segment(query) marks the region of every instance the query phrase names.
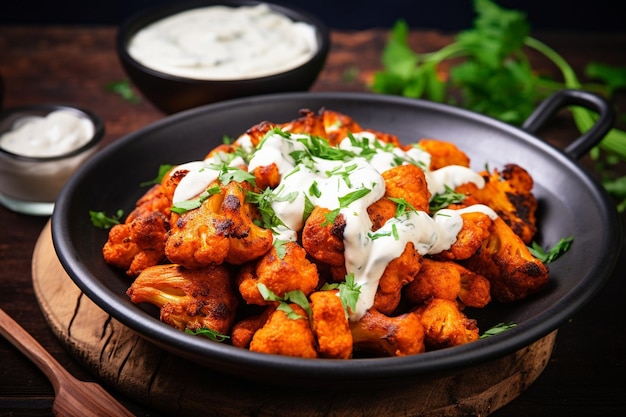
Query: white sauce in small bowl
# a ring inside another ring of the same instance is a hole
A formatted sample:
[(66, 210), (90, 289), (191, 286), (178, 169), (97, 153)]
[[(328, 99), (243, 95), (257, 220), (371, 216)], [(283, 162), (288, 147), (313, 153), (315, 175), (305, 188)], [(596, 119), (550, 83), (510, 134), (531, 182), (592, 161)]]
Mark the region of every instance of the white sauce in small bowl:
[(4, 150), (18, 155), (30, 157), (54, 157), (67, 154), (85, 145), (94, 136), (94, 124), (89, 120), (73, 112), (65, 110), (56, 110), (45, 116), (25, 116), (15, 121), (11, 130), (0, 136), (0, 147)]
[(145, 66), (164, 73), (189, 78), (207, 80), (228, 80), (256, 78), (284, 72), (297, 67), (309, 60), (318, 49), (316, 31), (313, 26), (303, 22), (294, 22), (287, 17), (270, 9), (268, 5), (262, 4), (257, 6), (228, 7), (224, 6), (208, 6), (182, 12), (157, 21), (138, 31), (129, 41), (128, 52), (133, 58)]

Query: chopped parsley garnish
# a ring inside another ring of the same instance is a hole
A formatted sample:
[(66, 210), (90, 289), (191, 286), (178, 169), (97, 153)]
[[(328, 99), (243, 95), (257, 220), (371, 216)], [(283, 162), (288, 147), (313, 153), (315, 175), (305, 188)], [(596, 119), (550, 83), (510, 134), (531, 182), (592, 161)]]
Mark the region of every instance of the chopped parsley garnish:
[(298, 192), (291, 192), (281, 196), (275, 191), (268, 187), (263, 191), (259, 193), (248, 191), (246, 193), (246, 201), (257, 205), (259, 211), (261, 216), (261, 222), (260, 226), (267, 229), (273, 229), (280, 226), (284, 226), (284, 224), (276, 214), (272, 206), (273, 202), (292, 202), (297, 198)]
[(277, 309), (284, 312), (288, 318), (293, 320), (306, 318), (296, 313), (289, 305), (290, 302), (299, 306), (305, 310), (310, 318), (312, 314), (311, 308), (307, 298), (301, 290), (287, 291), (282, 299), (272, 291), (263, 283), (257, 283), (257, 287), (264, 300), (269, 301), (275, 301), (279, 303)]
[(114, 215), (108, 216), (105, 212), (101, 211), (89, 211), (90, 218), (93, 225), (96, 227), (104, 229), (108, 229), (121, 222), (121, 219), (124, 213), (123, 209), (118, 209)]
[(516, 324), (512, 322), (506, 323), (500, 322), (502, 323), (500, 323), (485, 331), (479, 338), (482, 339), (501, 333), (512, 328), (516, 326)]
[(185, 212), (199, 208), (205, 200), (209, 198), (212, 195), (221, 193), (221, 187), (217, 186), (210, 187), (202, 193), (196, 198), (189, 200), (182, 201), (175, 204), (170, 208), (171, 211), (178, 214), (184, 214)]
[(452, 204), (459, 204), (463, 202), (466, 197), (464, 194), (456, 192), (452, 188), (445, 184), (445, 192), (440, 194), (434, 195), (429, 204), (430, 213), (434, 213), (438, 211), (447, 207)]
[(157, 176), (154, 179), (140, 183), (140, 186), (143, 187), (152, 185), (159, 184), (162, 182), (163, 178), (174, 166), (174, 165), (167, 164), (163, 164), (159, 166), (159, 167)]
[(404, 215), (406, 213), (407, 209), (413, 211), (417, 211), (411, 204), (404, 199), (402, 198), (398, 198), (388, 197), (390, 198), (388, 199), (397, 204), (395, 217), (400, 217)]
[(356, 310), (356, 306), (360, 293), (361, 286), (355, 283), (354, 278), (354, 273), (346, 274), (345, 282), (337, 284), (338, 283), (327, 283), (322, 286), (321, 290), (328, 290), (339, 289), (339, 296), (347, 316)]
[(532, 242), (531, 246), (528, 247), (532, 255), (544, 263), (551, 263), (566, 252), (568, 251), (573, 241), (573, 237), (569, 237), (567, 238), (563, 238), (556, 244), (546, 252), (541, 245), (536, 242)]
[(213, 341), (218, 342), (222, 342), (230, 338), (230, 336), (224, 335), (214, 330), (207, 328), (199, 328), (201, 329), (193, 330), (189, 329), (185, 329), (185, 333), (195, 335), (203, 336)]

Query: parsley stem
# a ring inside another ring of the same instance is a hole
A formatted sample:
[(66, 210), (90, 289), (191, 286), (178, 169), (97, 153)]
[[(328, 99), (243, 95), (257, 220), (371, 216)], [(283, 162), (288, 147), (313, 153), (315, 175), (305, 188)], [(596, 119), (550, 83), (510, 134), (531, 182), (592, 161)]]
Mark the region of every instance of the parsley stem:
[[(577, 89), (583, 88), (581, 84), (572, 68), (563, 57), (547, 45), (536, 39), (531, 37), (527, 37), (524, 43), (529, 47), (541, 53), (553, 62), (559, 69), (563, 76), (566, 88)], [(619, 156), (622, 160), (626, 160), (626, 132), (615, 128), (610, 131), (599, 144), (602, 148)], [(581, 132), (585, 132), (591, 128), (595, 122), (595, 115), (589, 110), (579, 107), (573, 107), (572, 113), (577, 126)]]

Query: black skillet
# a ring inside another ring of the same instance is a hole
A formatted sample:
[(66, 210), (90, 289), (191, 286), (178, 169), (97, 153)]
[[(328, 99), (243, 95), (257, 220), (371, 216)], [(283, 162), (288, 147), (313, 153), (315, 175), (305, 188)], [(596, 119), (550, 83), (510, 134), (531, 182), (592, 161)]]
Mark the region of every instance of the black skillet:
[[(499, 358), (525, 347), (556, 329), (592, 298), (609, 276), (616, 262), (621, 242), (621, 230), (616, 210), (602, 188), (576, 161), (603, 138), (612, 125), (613, 113), (606, 101), (586, 92), (565, 90), (556, 94), (540, 105), (521, 129), (469, 111), (435, 103), (392, 96), (357, 93), (292, 93), (253, 97), (204, 106), (167, 117), (117, 141), (96, 155), (71, 178), (58, 199), (52, 219), (53, 242), (62, 265), (81, 290), (111, 316), (164, 349), (215, 370), (270, 382), (298, 381), (303, 385), (359, 383), (368, 381), (401, 382), (406, 378), (428, 377)], [(131, 281), (122, 272), (105, 264), (100, 251), (108, 233), (91, 225), (89, 210), (113, 213), (121, 207), (128, 214), (137, 198), (146, 190), (139, 187), (141, 182), (154, 178), (161, 164), (176, 164), (200, 159), (226, 135), (235, 137), (259, 121), (285, 122), (298, 117), (300, 108), (318, 110), (324, 107), (350, 115), (363, 126), (395, 134), (405, 143), (428, 137), (454, 142), (469, 155), (475, 170), (515, 162), (528, 169), (535, 181), (535, 193), (540, 203), (538, 240), (544, 247), (553, 245), (561, 238), (572, 236), (575, 241), (568, 252), (551, 265), (550, 286), (539, 295), (511, 305), (491, 304), (485, 309), (468, 312), (484, 330), (500, 322), (515, 322), (517, 326), (499, 335), (462, 346), (406, 357), (344, 360), (311, 360), (255, 353), (185, 334), (160, 322), (154, 310), (132, 304), (125, 293)], [(563, 152), (532, 135), (558, 110), (573, 104), (590, 108), (600, 115), (593, 129), (573, 142)]]

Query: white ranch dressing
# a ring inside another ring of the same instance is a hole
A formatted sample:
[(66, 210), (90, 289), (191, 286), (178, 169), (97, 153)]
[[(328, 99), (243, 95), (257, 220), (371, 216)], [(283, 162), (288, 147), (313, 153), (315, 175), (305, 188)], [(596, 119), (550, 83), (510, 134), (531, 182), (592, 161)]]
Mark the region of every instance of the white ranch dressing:
[[(407, 243), (412, 242), (420, 255), (435, 254), (448, 249), (455, 241), (463, 223), (461, 215), (466, 212), (482, 212), (494, 219), (498, 215), (485, 205), (475, 205), (459, 210), (441, 209), (432, 217), (424, 211), (408, 211), (402, 216), (390, 219), (377, 232), (372, 232), (372, 223), (367, 213), (367, 207), (384, 196), (385, 184), (382, 173), (398, 165), (411, 163), (420, 166), (425, 172), (429, 189), (444, 193), (446, 185), (451, 188), (470, 181), (480, 187), (484, 186), (483, 178), (466, 167), (452, 166), (433, 171), (427, 169), (431, 156), (417, 147), (407, 151), (385, 144), (370, 133), (358, 133), (341, 141), (338, 148), (355, 154), (346, 160), (333, 160), (312, 156), (305, 161), (293, 159), (300, 152), (308, 152), (307, 141), (309, 135), (270, 132), (266, 135), (252, 155), (248, 165), (248, 171), (275, 163), (281, 176), (281, 184), (273, 191), (277, 197), (271, 207), (284, 225), (274, 229), (275, 239), (295, 241), (304, 225), (303, 218), (308, 200), (312, 205), (339, 211), (346, 221), (344, 232), (344, 252), (346, 271), (354, 275), (354, 282), (360, 286), (360, 294), (355, 310), (350, 312), (349, 319), (357, 322), (373, 304), (379, 281), (388, 264), (403, 253)], [(180, 181), (179, 186), (186, 190), (204, 191), (215, 178), (201, 172), (207, 168), (207, 163), (192, 162), (181, 167), (198, 169), (194, 175), (192, 171)], [(249, 137), (242, 135), (238, 140), (245, 147), (249, 147)], [(362, 193), (359, 198), (346, 198), (354, 193)]]
[(45, 116), (28, 116), (17, 120), (10, 131), (0, 136), (0, 148), (18, 155), (33, 157), (54, 157), (69, 153), (83, 146), (93, 137), (95, 128), (91, 121), (71, 111), (63, 110), (56, 110)]
[(257, 6), (230, 7), (226, 6), (208, 6), (185, 11), (157, 21), (140, 30), (129, 42), (128, 51), (131, 56), (143, 65), (164, 73), (197, 79), (212, 80), (226, 80), (256, 78), (286, 71), (302, 64), (312, 57), (318, 48), (315, 27), (303, 22), (294, 22), (287, 17), (272, 10), (265, 3)]

